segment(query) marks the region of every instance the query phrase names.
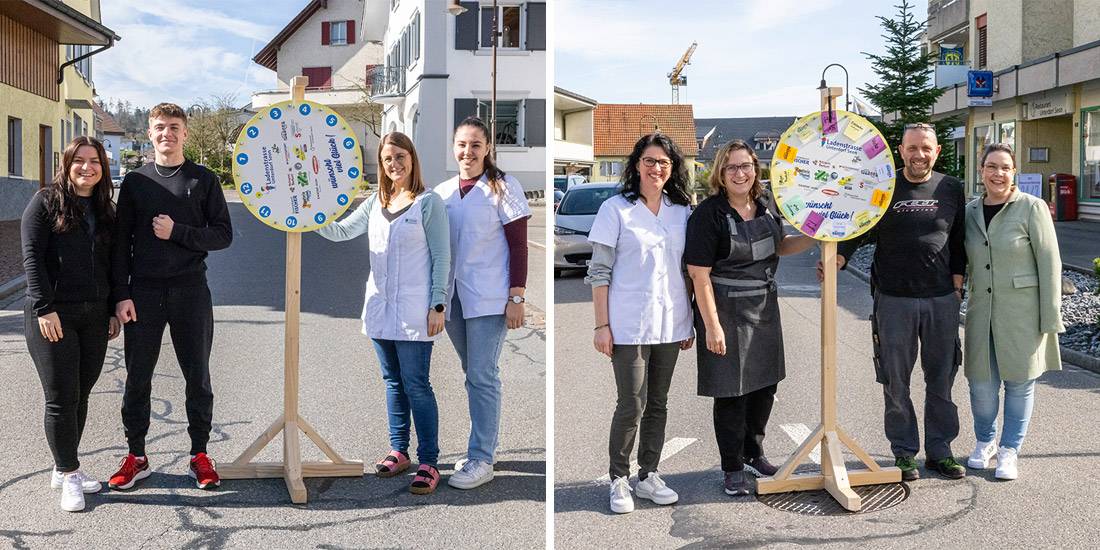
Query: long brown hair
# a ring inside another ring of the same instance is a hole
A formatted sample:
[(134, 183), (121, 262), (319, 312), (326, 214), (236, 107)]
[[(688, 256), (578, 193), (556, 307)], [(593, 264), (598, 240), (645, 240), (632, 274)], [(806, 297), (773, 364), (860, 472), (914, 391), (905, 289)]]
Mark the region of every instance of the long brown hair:
[(94, 187), (91, 198), (96, 214), (96, 238), (101, 241), (108, 241), (115, 218), (115, 209), (112, 201), (113, 191), (110, 178), (110, 164), (104, 147), (97, 139), (87, 136), (79, 136), (71, 141), (64, 150), (61, 163), (47, 191), (47, 210), (54, 219), (54, 231), (59, 234), (72, 230), (83, 218), (85, 213), (82, 202), (78, 200), (74, 184), (69, 180), (69, 173), (79, 147), (90, 146), (94, 148), (99, 158), (101, 167), (101, 177)]
[(407, 151), (411, 159), (411, 166), (409, 190), (414, 197), (420, 195), (425, 189), (421, 173), (418, 157), (412, 140), (406, 135), (400, 132), (392, 132), (382, 137), (377, 150), (377, 158), (380, 201), (383, 207), (388, 207), (393, 196), (396, 192), (396, 185), (386, 172), (382, 158), (383, 147), (388, 144)]
[(505, 172), (497, 167), (493, 160), (494, 145), (490, 139), (491, 132), (488, 126), (479, 117), (473, 116), (469, 116), (462, 121), (456, 126), (455, 131), (464, 126), (470, 126), (478, 129), (485, 135), (487, 152), (483, 160), (484, 174), (486, 177), (491, 191), (497, 195), (501, 194), (501, 186), (505, 176)]
[(751, 158), (754, 166), (754, 181), (749, 193), (750, 199), (754, 201), (764, 193), (764, 186), (760, 178), (759, 159), (753, 148), (746, 142), (740, 139), (734, 139), (722, 146), (717, 152), (713, 163), (708, 181), (712, 194), (725, 196), (724, 167), (729, 157), (733, 151), (742, 150), (747, 152)]

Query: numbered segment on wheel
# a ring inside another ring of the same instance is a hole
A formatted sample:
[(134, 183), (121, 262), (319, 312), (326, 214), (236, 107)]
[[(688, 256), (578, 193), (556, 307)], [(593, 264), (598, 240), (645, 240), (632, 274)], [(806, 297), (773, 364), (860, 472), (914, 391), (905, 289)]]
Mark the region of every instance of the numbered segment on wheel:
[(787, 220), (804, 234), (823, 241), (841, 241), (853, 238), (867, 231), (880, 219), (889, 206), (895, 183), (895, 168), (893, 156), (881, 133), (869, 121), (854, 113), (838, 110), (815, 113), (802, 117), (782, 134), (771, 163), (771, 186), (778, 208)]
[(329, 107), (315, 102), (286, 100), (263, 108), (247, 122), (236, 143), (233, 159), (233, 175), (236, 187), (242, 201), (253, 215), (269, 226), (283, 231), (298, 232), (312, 231), (330, 223), (346, 210), (355, 194), (362, 177), (362, 157), (359, 141), (346, 121)]

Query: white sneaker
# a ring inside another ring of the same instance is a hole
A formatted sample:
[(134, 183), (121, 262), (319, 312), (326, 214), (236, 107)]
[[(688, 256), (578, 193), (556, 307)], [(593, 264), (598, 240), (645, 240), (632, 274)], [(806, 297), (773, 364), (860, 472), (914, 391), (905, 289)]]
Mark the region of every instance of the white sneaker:
[(631, 494), (631, 488), (627, 477), (621, 476), (612, 480), (610, 490), (610, 507), (612, 512), (620, 514), (629, 513), (634, 510), (634, 502)]
[(1017, 466), (1017, 450), (1005, 447), (1000, 447), (997, 452), (997, 458), (998, 464), (995, 473), (995, 478), (1003, 480), (1016, 480), (1018, 475)]
[(635, 487), (635, 491), (639, 497), (648, 499), (659, 505), (665, 505), (672, 504), (678, 501), (678, 494), (667, 486), (656, 472), (650, 472), (645, 480), (638, 482)]
[(70, 512), (75, 512), (83, 510), (85, 505), (83, 486), (84, 476), (78, 471), (63, 476), (61, 487), (61, 495), (60, 506), (62, 510)]
[(985, 469), (989, 467), (991, 459), (997, 454), (997, 448), (993, 441), (987, 442), (977, 441), (975, 449), (968, 458), (967, 465), (973, 469)]
[(493, 465), (482, 460), (472, 459), (465, 462), (460, 469), (450, 476), (448, 480), (448, 485), (455, 488), (462, 489), (472, 489), (484, 484), (492, 480), (494, 476)]
[[(90, 479), (79, 470), (72, 473), (79, 473), (82, 478), (83, 478), (82, 485), (83, 492), (87, 494), (99, 492), (102, 487), (99, 481)], [(64, 475), (55, 469), (52, 472), (50, 485), (52, 489), (61, 489)]]

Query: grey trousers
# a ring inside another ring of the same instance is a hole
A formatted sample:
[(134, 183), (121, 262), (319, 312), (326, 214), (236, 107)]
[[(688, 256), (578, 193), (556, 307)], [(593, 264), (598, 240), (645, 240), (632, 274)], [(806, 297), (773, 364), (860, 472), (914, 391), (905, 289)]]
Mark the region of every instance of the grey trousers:
[(618, 398), (610, 430), (609, 452), (610, 460), (609, 475), (611, 479), (629, 476), (630, 454), (638, 438), (639, 479), (644, 479), (648, 474), (657, 470), (664, 442), (667, 413), (667, 397), (679, 350), (679, 343), (647, 345), (613, 345), (612, 363), (616, 382)]
[(873, 320), (876, 378), (883, 386), (885, 402), (885, 431), (895, 457), (915, 457), (920, 449), (916, 414), (910, 396), (910, 381), (919, 350), (925, 385), (924, 426), (926, 459), (934, 461), (952, 456), (950, 445), (960, 432), (957, 408), (952, 400), (951, 391), (962, 358), (958, 336), (959, 322), (959, 301), (954, 293), (934, 298), (908, 298), (876, 293)]

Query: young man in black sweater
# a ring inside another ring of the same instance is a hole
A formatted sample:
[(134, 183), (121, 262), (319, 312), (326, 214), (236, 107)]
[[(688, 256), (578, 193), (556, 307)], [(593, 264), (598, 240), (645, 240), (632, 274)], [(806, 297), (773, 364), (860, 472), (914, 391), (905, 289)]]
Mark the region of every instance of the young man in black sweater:
[(906, 125), (899, 151), (905, 167), (897, 179), (891, 205), (878, 224), (862, 238), (843, 242), (838, 247), (837, 264), (843, 269), (847, 259), (864, 241), (877, 240), (871, 272), (871, 285), (874, 296), (873, 332), (876, 380), (883, 385), (885, 401), (885, 431), (904, 480), (910, 481), (919, 478), (915, 457), (920, 447), (919, 432), (910, 393), (910, 381), (919, 350), (926, 388), (924, 415), (926, 467), (948, 478), (962, 478), (966, 471), (953, 457), (950, 445), (960, 432), (957, 409), (950, 394), (961, 360), (958, 338), (959, 312), (966, 262), (964, 247), (965, 196), (961, 180), (932, 171), (940, 150), (933, 126), (926, 124)]
[(121, 413), (130, 451), (108, 483), (114, 489), (128, 489), (151, 473), (144, 447), (149, 425), (151, 384), (165, 326), (169, 328), (173, 347), (186, 383), (186, 410), (191, 447), (189, 473), (200, 489), (212, 489), (221, 484), (213, 461), (206, 454), (212, 420), (213, 398), (209, 373), (209, 359), (213, 336), (213, 316), (211, 296), (205, 277), (207, 252), (229, 247), (233, 234), (226, 200), (214, 174), (201, 165), (185, 160), (182, 149), (187, 137), (186, 114), (178, 105), (163, 102), (150, 111), (148, 135), (155, 149), (155, 161), (126, 175), (120, 190), (111, 262), (112, 296), (117, 317), (125, 326), (125, 357), (127, 377)]

